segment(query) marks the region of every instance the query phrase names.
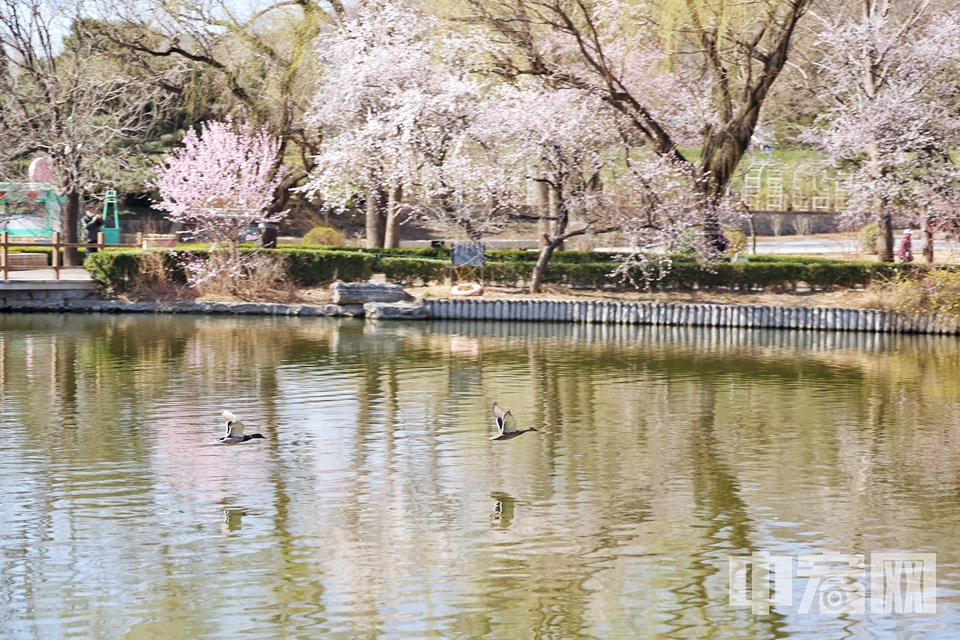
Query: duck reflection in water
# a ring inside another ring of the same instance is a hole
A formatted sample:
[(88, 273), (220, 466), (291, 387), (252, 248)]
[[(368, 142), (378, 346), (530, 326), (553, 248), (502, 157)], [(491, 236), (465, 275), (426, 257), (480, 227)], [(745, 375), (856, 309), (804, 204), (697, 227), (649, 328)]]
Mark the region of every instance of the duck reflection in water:
[(242, 518), (245, 513), (244, 509), (225, 509), (223, 513), (223, 521), (220, 525), (221, 532), (225, 534), (242, 529)]
[(498, 526), (504, 529), (509, 527), (514, 517), (514, 509), (515, 499), (511, 496), (505, 493), (499, 492), (492, 492), (490, 495), (495, 501), (493, 512), (491, 515), (491, 525), (495, 527)]

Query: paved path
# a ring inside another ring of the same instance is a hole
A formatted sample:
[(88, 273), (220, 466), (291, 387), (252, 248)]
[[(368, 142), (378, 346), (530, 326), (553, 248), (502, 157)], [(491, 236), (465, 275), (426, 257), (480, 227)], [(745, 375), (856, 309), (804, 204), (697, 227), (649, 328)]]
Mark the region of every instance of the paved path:
[[(44, 269), (12, 270), (8, 271), (8, 279), (18, 281), (22, 280), (41, 281), (55, 281), (55, 273), (53, 269), (49, 268)], [(62, 268), (60, 271), (60, 281), (80, 281), (87, 282), (92, 281), (89, 274), (84, 268)]]
[[(782, 236), (778, 238), (763, 237), (757, 239), (757, 253), (762, 255), (767, 254), (788, 254), (792, 255), (818, 253), (854, 253), (859, 251), (859, 244), (856, 238), (848, 237), (831, 237), (827, 236), (797, 237)], [(954, 240), (936, 239), (933, 245), (936, 251), (955, 251), (960, 249), (960, 243)], [(912, 244), (913, 251), (915, 255), (920, 253), (924, 245), (922, 238), (914, 237)], [(902, 234), (896, 234), (895, 239), (895, 251), (899, 249)], [(748, 249), (752, 246), (748, 237)]]
[[(760, 255), (850, 254), (860, 253), (858, 240), (855, 236), (839, 235), (831, 235), (801, 237), (791, 236), (772, 237), (766, 236), (757, 238), (756, 253)], [(956, 240), (937, 238), (934, 245), (936, 251), (960, 251), (960, 244)], [(917, 260), (925, 244), (917, 233), (913, 238), (912, 249)], [(630, 247), (614, 247), (600, 250), (614, 252), (630, 253)], [(902, 232), (895, 234), (895, 253), (899, 248)], [(752, 243), (748, 236), (745, 255), (752, 254)]]

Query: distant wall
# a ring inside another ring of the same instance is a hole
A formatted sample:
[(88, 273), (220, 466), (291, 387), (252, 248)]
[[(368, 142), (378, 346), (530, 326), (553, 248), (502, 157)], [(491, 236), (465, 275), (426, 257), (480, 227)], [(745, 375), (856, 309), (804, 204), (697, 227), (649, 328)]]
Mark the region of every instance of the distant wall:
[[(804, 212), (780, 211), (757, 211), (752, 214), (757, 235), (771, 236), (786, 235), (805, 235), (836, 232), (840, 230), (838, 215), (833, 212), (808, 211)], [(750, 235), (750, 220), (747, 218), (740, 222), (739, 226), (746, 234)]]

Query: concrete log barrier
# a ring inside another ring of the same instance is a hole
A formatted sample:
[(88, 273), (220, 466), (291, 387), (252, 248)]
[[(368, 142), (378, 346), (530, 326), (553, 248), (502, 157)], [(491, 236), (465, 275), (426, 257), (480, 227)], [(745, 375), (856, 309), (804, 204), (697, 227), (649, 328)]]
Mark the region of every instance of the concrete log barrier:
[[(836, 332), (891, 333), (913, 333), (933, 335), (960, 335), (960, 317), (906, 316), (888, 310), (821, 307), (789, 307), (765, 305), (678, 304), (645, 302), (544, 300), (423, 299), (420, 303), (420, 317), (449, 320), (489, 320), (578, 323), (608, 325), (643, 325), (685, 327), (720, 327), (740, 329), (759, 328), (777, 328)], [(326, 305), (329, 309), (308, 305), (290, 305), (239, 303), (235, 304), (203, 302), (177, 305), (172, 311), (179, 313), (214, 313), (331, 316), (363, 316), (363, 307)], [(144, 309), (127, 304), (100, 301), (96, 310), (143, 311), (167, 310), (147, 304)], [(93, 310), (89, 302), (77, 300), (72, 307), (61, 305), (56, 309), (84, 311)], [(377, 317), (409, 317), (405, 307), (403, 313), (395, 313), (391, 306), (382, 312), (378, 306)], [(626, 337), (625, 330), (605, 327), (598, 327), (597, 337), (608, 332), (611, 336)], [(826, 335), (824, 344), (828, 344), (831, 337)]]

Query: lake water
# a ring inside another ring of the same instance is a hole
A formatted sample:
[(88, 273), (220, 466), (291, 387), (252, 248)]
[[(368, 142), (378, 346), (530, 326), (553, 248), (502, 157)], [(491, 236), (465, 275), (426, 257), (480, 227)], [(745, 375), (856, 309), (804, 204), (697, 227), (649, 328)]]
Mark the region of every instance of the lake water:
[[(710, 329), (456, 322), (380, 323), (331, 319), (0, 314), (0, 637), (5, 638), (878, 638), (956, 637), (960, 624), (960, 351), (957, 338)], [(734, 571), (737, 606), (731, 606), (730, 558), (764, 553), (779, 557), (775, 580)], [(265, 441), (233, 447), (211, 444), (222, 435), (221, 409), (230, 409)], [(492, 402), (514, 411), (520, 428), (538, 428), (513, 440), (493, 443)], [(893, 554), (893, 572), (871, 569), (882, 553)], [(800, 557), (824, 553), (849, 556), (821, 563)], [(770, 583), (775, 604), (764, 605), (761, 586)], [(935, 594), (935, 613), (919, 612)]]

